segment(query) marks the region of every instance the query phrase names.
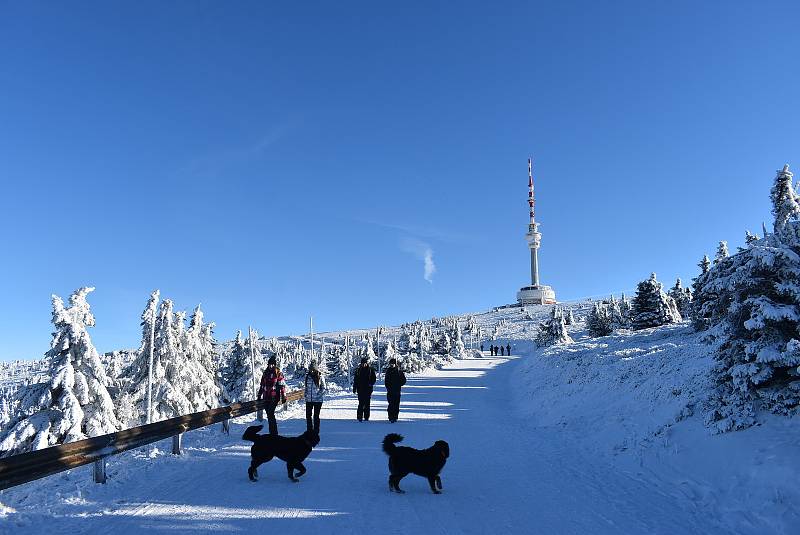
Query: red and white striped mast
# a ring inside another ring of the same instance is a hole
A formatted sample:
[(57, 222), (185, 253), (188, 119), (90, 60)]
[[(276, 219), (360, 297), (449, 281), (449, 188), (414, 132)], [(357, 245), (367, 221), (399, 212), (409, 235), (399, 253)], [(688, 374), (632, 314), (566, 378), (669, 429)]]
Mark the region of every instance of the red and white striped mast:
[(532, 159), (528, 158), (528, 175), (529, 181), (528, 186), (529, 190), (528, 195), (529, 213), (530, 219), (527, 233), (525, 237), (530, 249), (531, 255), (531, 285), (535, 287), (539, 286), (538, 259), (538, 251), (541, 241), (541, 233), (538, 232), (538, 224), (535, 220), (535, 205), (534, 188), (532, 174)]

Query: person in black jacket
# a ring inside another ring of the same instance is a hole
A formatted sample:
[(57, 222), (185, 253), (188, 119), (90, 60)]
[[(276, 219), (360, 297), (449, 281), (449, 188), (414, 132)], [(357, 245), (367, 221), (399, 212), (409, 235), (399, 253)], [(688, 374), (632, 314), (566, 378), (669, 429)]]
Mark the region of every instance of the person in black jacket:
[(370, 401), (376, 379), (376, 374), (375, 370), (368, 362), (368, 358), (362, 357), (360, 366), (355, 370), (353, 385), (353, 392), (358, 395), (358, 400), (357, 417), (358, 421), (368, 421), (370, 414)]
[(511, 348), (510, 344), (507, 344), (506, 349), (506, 355), (509, 356), (511, 355)]
[(389, 365), (386, 369), (385, 374), (385, 385), (387, 393), (388, 409), (388, 418), (391, 423), (397, 422), (399, 412), (401, 393), (401, 388), (406, 382), (406, 378), (404, 373), (397, 365), (397, 360), (393, 358), (389, 360)]

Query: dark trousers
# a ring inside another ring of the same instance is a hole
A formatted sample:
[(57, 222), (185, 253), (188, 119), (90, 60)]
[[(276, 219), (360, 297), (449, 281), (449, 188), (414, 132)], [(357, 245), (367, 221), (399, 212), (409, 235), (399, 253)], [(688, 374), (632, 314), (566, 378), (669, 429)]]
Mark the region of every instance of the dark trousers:
[(358, 395), (358, 399), (357, 418), (359, 421), (364, 420), (369, 420), (370, 412), (370, 404), (372, 391), (363, 392), (359, 390), (357, 394)]
[(269, 434), (274, 435), (278, 435), (278, 428), (276, 419), (275, 415), (275, 411), (279, 402), (278, 398), (274, 400), (266, 399), (266, 410), (269, 430)]
[[(322, 402), (306, 402), (306, 414), (307, 430), (309, 431), (314, 430), (318, 435), (320, 431), (320, 414)], [(313, 420), (312, 417), (312, 412), (313, 414)]]
[(400, 391), (394, 392), (387, 391), (388, 410), (388, 418), (391, 423), (397, 421), (399, 415), (401, 394)]

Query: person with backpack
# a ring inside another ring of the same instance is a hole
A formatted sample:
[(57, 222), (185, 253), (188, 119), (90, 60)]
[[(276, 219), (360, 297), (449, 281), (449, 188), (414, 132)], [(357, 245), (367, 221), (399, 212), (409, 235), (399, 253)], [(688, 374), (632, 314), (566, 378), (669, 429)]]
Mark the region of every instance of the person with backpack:
[(269, 434), (274, 435), (278, 435), (278, 429), (275, 415), (275, 411), (279, 402), (286, 404), (285, 387), (286, 386), (283, 374), (277, 366), (276, 359), (274, 355), (269, 358), (267, 368), (263, 371), (259, 390), (257, 395), (257, 399), (265, 399), (265, 406), (268, 418)]
[(320, 413), (324, 398), (324, 394), (326, 390), (326, 385), (324, 377), (321, 373), (314, 361), (312, 361), (305, 376), (305, 381), (304, 396), (306, 403), (306, 413), (307, 431), (313, 431), (319, 434), (320, 430)]
[(510, 344), (507, 344), (506, 349), (506, 354), (507, 356), (511, 356), (511, 348)]
[(367, 357), (362, 357), (360, 365), (355, 371), (353, 385), (353, 392), (357, 394), (358, 398), (357, 418), (359, 422), (363, 420), (368, 422), (370, 414), (370, 405), (371, 397), (376, 379), (376, 374), (375, 370), (369, 363)]
[(387, 408), (389, 422), (394, 423), (398, 420), (400, 407), (401, 389), (406, 383), (406, 378), (404, 373), (397, 365), (397, 359), (393, 358), (389, 360), (389, 365), (385, 371), (385, 376), (384, 380), (387, 393), (388, 409)]
[(503, 346), (501, 344), (500, 349), (500, 355), (503, 356), (504, 356), (505, 353), (503, 352), (505, 351)]

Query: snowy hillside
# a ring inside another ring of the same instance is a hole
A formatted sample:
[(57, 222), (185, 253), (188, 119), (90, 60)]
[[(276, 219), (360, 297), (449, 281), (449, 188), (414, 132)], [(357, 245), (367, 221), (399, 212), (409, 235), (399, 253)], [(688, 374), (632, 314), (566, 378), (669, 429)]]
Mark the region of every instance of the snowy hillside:
[[(411, 377), (405, 389), (399, 424), (386, 422), (384, 390), (378, 387), (373, 398), (374, 419), (366, 424), (355, 422), (355, 396), (340, 389), (322, 407), (322, 442), (308, 459), (309, 473), (294, 486), (276, 461), (263, 467), (259, 483), (247, 482), (248, 445), (238, 438), (252, 418), (238, 418), (228, 437), (216, 426), (187, 434), (185, 456), (169, 456), (167, 443), (114, 457), (109, 462), (109, 484), (93, 485), (88, 466), (3, 492), (4, 526), (16, 533), (38, 533), (45, 528), (87, 533), (136, 533), (145, 529), (159, 533), (251, 531), (264, 526), (315, 533), (346, 532), (531, 533), (531, 525), (545, 533), (797, 533), (800, 528), (797, 482), (800, 471), (800, 426), (796, 419), (774, 418), (744, 431), (715, 435), (703, 426), (697, 410), (708, 390), (709, 350), (685, 324), (588, 339), (583, 321), (568, 328), (575, 343), (538, 349), (533, 342), (532, 320), (519, 310), (508, 309), (474, 316), (486, 329), (501, 324), (498, 340), (516, 347), (511, 358), (465, 358)], [(426, 447), (439, 438), (450, 441), (452, 455), (442, 474), (445, 494), (432, 496), (423, 478), (404, 479), (405, 496), (388, 493), (386, 461), (378, 443), (389, 431), (405, 434), (407, 446)], [(281, 433), (298, 435), (305, 427), (300, 405), (281, 415)], [(538, 319), (550, 314), (546, 307), (533, 307), (531, 316)], [(327, 333), (324, 338), (334, 340), (339, 333)], [(584, 312), (591, 304), (575, 305)]]

